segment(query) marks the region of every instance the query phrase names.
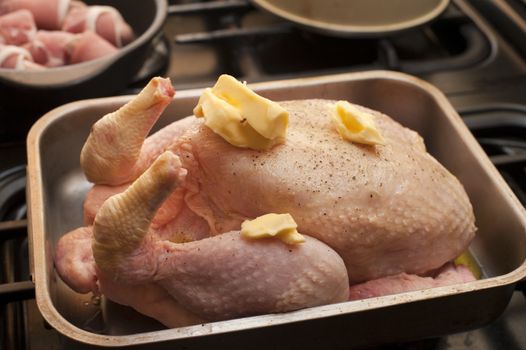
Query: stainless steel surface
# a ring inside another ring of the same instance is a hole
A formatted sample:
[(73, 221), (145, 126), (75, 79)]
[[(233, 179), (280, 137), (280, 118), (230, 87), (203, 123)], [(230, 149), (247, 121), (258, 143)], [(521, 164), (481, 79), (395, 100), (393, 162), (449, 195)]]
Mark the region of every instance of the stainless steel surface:
[(359, 36), (363, 37), (378, 36), (389, 34), (424, 24), (434, 19), (444, 11), (449, 3), (449, 0), (351, 0), (344, 1), (334, 0), (325, 1), (315, 0), (251, 0), (258, 6), (280, 17), (314, 31), (336, 36), (355, 37)]
[[(143, 17), (137, 15), (132, 17), (125, 15), (129, 12), (126, 1), (104, 0), (98, 0), (94, 2), (101, 5), (109, 5), (114, 6), (121, 11), (139, 36), (136, 39), (113, 55), (108, 56), (82, 63), (68, 66), (60, 67), (38, 71), (23, 71), (11, 69), (0, 68), (0, 78), (14, 84), (19, 84), (39, 88), (47, 88), (78, 83), (102, 72), (114, 63), (118, 62), (125, 56), (136, 51), (136, 49), (148, 43), (160, 29), (166, 17), (167, 8), (167, 4), (165, 0), (161, 0), (149, 1), (151, 6), (155, 6), (156, 10), (156, 14), (152, 21), (145, 26)], [(93, 2), (88, 0), (87, 3)]]
[[(313, 98), (346, 99), (384, 112), (422, 135), (430, 152), (461, 180), (474, 206), (479, 232), (471, 247), (486, 276), (483, 280), (464, 284), (307, 309), (279, 315), (266, 315), (167, 330), (137, 313), (104, 300), (100, 303), (89, 295), (80, 295), (73, 292), (60, 281), (53, 269), (53, 249), (58, 238), (67, 231), (82, 224), (82, 202), (89, 187), (80, 169), (78, 157), (83, 143), (94, 121), (129, 100), (129, 96), (76, 102), (59, 108), (47, 114), (34, 125), (28, 139), (28, 182), (27, 197), (29, 206), (31, 254), (37, 301), (41, 313), (51, 326), (75, 342), (104, 346), (122, 346), (144, 344), (174, 348), (192, 347), (263, 348), (273, 345), (283, 347), (291, 346), (335, 348), (370, 345), (438, 335), (474, 328), (491, 322), (503, 311), (510, 299), (515, 282), (526, 276), (526, 216), (523, 208), (446, 99), (436, 88), (412, 76), (386, 71), (365, 72), (255, 84), (252, 88), (274, 100)], [(199, 90), (180, 91), (159, 122), (157, 128), (190, 114), (199, 96)]]

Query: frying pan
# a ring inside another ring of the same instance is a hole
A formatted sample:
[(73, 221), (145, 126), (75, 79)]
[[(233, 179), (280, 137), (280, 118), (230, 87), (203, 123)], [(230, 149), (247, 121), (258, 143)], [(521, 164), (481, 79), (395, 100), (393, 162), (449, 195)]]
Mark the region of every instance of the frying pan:
[(22, 124), (30, 124), (42, 114), (59, 105), (75, 100), (112, 94), (126, 87), (145, 62), (165, 21), (167, 12), (167, 0), (148, 0), (134, 1), (132, 6), (128, 0), (85, 0), (86, 4), (109, 5), (118, 9), (134, 30), (136, 39), (113, 55), (79, 64), (40, 71), (20, 71), (9, 69), (0, 69), (0, 125), (6, 126), (12, 125), (14, 129)]
[(382, 36), (414, 27), (427, 23), (443, 12), (449, 4), (449, 0), (251, 0), (258, 6), (276, 15), (308, 29), (314, 31), (335, 36), (352, 37), (367, 37)]

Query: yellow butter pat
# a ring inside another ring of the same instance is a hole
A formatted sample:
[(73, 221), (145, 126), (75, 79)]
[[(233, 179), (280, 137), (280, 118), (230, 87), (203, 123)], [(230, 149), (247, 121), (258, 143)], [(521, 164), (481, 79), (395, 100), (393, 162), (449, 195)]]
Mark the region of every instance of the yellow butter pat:
[(277, 214), (271, 213), (259, 217), (253, 220), (247, 220), (242, 223), (241, 230), (241, 235), (246, 238), (257, 239), (267, 237), (276, 237), (288, 244), (296, 244), (305, 242), (305, 238), (301, 234), (297, 232), (297, 225), (290, 214)]
[(479, 266), (472, 254), (467, 250), (453, 261), (456, 266), (461, 265), (462, 265), (469, 269), (470, 271), (474, 276), (477, 280), (481, 278), (482, 274), (481, 268)]
[(276, 103), (258, 95), (245, 85), (228, 75), (221, 75), (213, 88), (205, 89), (199, 100), (198, 104), (194, 109), (194, 116), (199, 117), (204, 117), (206, 126), (234, 146), (250, 148), (258, 150), (269, 149), (275, 145), (284, 142), (288, 125), (289, 113)]
[(333, 108), (332, 118), (338, 132), (342, 138), (352, 142), (371, 145), (383, 145), (385, 142), (379, 131), (376, 127), (372, 115), (359, 109), (346, 101), (338, 101)]

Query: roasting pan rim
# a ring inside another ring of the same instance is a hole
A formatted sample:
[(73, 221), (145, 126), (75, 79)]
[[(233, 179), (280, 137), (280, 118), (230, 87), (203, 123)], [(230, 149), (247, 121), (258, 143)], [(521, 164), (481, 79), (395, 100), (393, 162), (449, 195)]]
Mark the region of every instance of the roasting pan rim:
[[(126, 335), (104, 335), (88, 332), (73, 325), (59, 313), (50, 297), (47, 282), (49, 278), (46, 269), (47, 263), (44, 248), (46, 242), (44, 238), (45, 226), (42, 175), (40, 167), (40, 142), (48, 127), (78, 109), (98, 105), (122, 104), (129, 100), (132, 96), (120, 96), (79, 101), (67, 104), (49, 112), (34, 124), (28, 136), (28, 190), (29, 229), (31, 260), (31, 268), (36, 286), (36, 297), (38, 306), (45, 319), (57, 330), (68, 337), (87, 344), (102, 346), (124, 346), (205, 336), (304, 321), (395, 306), (413, 302), (474, 292), (511, 285), (526, 276), (526, 259), (520, 266), (505, 274), (469, 283), (443, 287), (338, 304), (328, 305), (281, 314), (263, 315), (187, 327)], [(356, 80), (391, 80), (413, 85), (427, 93), (446, 113), (465, 138), (465, 142), (506, 196), (511, 209), (521, 222), (523, 234), (526, 232), (526, 212), (518, 200), (492, 164), (446, 98), (439, 90), (430, 84), (407, 74), (389, 71), (369, 71), (367, 72), (351, 73), (250, 84), (252, 88), (261, 92), (270, 91), (287, 86), (298, 86), (319, 85)], [(199, 96), (201, 89), (178, 91), (175, 100)]]

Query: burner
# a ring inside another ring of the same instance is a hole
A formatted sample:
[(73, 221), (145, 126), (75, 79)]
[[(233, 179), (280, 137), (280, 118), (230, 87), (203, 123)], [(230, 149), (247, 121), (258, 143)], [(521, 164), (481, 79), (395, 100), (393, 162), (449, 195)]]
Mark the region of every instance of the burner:
[(526, 132), (526, 112), (521, 110), (489, 108), (482, 110), (464, 111), (462, 114), (464, 120), (494, 164), (499, 170), (501, 174), (521, 202), (526, 206), (526, 142), (525, 138)]
[[(172, 31), (175, 38), (174, 54), (170, 74), (186, 78), (188, 61), (184, 59), (187, 52), (204, 58), (211, 56), (221, 67), (210, 66), (208, 80), (213, 81), (218, 70), (251, 81), (259, 81), (294, 76), (302, 76), (335, 72), (371, 69), (387, 69), (398, 70), (414, 74), (424, 74), (447, 70), (471, 67), (485, 60), (491, 53), (490, 39), (463, 13), (456, 7), (452, 5), (431, 25), (410, 30), (387, 37), (356, 39), (332, 37), (305, 31), (281, 20), (277, 20), (265, 13), (256, 11), (246, 3), (243, 8), (237, 1), (228, 13), (216, 13), (215, 17), (209, 16), (204, 25), (191, 14), (200, 13), (207, 16), (212, 12), (204, 3), (192, 5), (190, 12), (187, 5), (174, 5), (171, 12), (173, 21), (185, 21), (192, 24), (185, 27), (197, 28), (192, 32), (182, 31), (175, 27)], [(202, 80), (203, 71), (192, 78)], [(208, 50), (202, 49), (205, 44)]]
[(336, 68), (349, 67), (350, 70), (369, 69), (394, 69), (416, 74), (435, 72), (447, 69), (457, 69), (474, 65), (484, 60), (490, 53), (489, 43), (481, 32), (464, 16), (451, 8), (439, 20), (427, 27), (404, 32), (394, 36), (378, 39), (359, 39), (337, 38), (300, 31), (292, 30), (261, 40), (254, 40), (250, 46), (254, 48), (253, 56), (257, 57), (262, 71), (268, 74), (281, 74), (314, 71), (332, 70)]
[[(335, 38), (296, 30), (291, 30), (281, 34), (277, 34), (262, 40), (256, 38), (246, 39), (252, 44), (253, 50), (252, 54), (259, 60), (258, 64), (262, 72), (272, 75), (281, 74), (299, 73), (309, 71), (329, 70), (347, 66), (351, 67), (372, 66), (380, 67), (384, 65), (381, 61), (383, 46), (379, 45), (379, 41), (375, 40)], [(317, 48), (312, 50), (313, 46)]]
[(526, 57), (526, 0), (520, 0), (484, 1), (471, 0), (473, 5), (487, 17), (489, 21), (499, 28), (499, 31), (523, 57)]
[(27, 208), (25, 202), (25, 193), (26, 177), (25, 166), (21, 165), (4, 171), (0, 173), (0, 222), (3, 221), (19, 220), (25, 218), (27, 212)]
[(15, 348), (20, 349), (25, 348), (24, 340), (25, 336), (24, 308), (22, 304), (15, 301), (34, 297), (34, 287), (29, 280), (27, 225), (18, 221), (26, 217), (25, 190), (26, 180), (25, 165), (13, 167), (0, 172), (0, 248), (1, 256), (0, 279), (0, 312), (1, 316), (0, 327), (0, 343), (3, 348)]

